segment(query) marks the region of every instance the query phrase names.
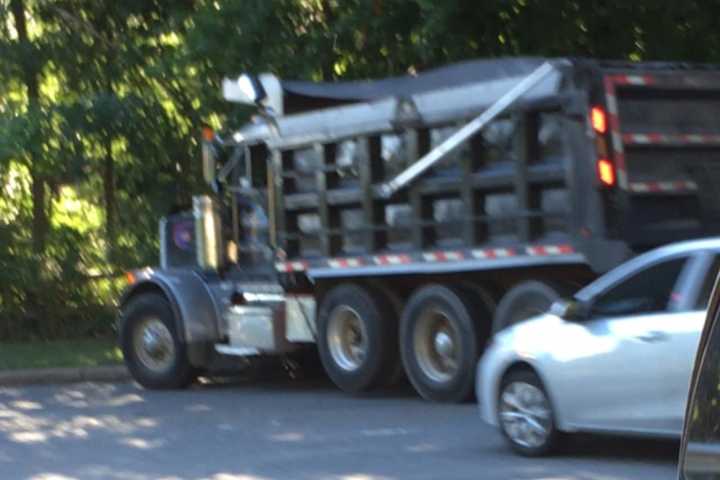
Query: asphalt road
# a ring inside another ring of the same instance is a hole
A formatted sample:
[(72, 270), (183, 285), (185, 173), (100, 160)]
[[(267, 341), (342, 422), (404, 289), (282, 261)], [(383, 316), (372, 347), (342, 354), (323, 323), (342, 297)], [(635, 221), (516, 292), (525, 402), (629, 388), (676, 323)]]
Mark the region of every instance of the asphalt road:
[(333, 480), (458, 479), (523, 479), (570, 480), (675, 479), (676, 443), (615, 439), (576, 438), (565, 455), (543, 459), (523, 459), (510, 454), (496, 432), (479, 423), (474, 405), (442, 405), (425, 403), (406, 388), (361, 398), (344, 395), (325, 382), (276, 382), (260, 385), (242, 382), (203, 385), (181, 392), (148, 392), (130, 384), (85, 384), (0, 388), (0, 479), (68, 480), (75, 479), (196, 479), (229, 480), (309, 479)]

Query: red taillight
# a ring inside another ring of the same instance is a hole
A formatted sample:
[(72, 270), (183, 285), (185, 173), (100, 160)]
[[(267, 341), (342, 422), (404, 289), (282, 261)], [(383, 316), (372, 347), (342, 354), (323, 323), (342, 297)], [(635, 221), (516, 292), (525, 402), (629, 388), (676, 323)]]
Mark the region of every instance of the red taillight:
[(613, 186), (615, 183), (615, 173), (613, 165), (609, 160), (604, 158), (597, 161), (597, 169), (598, 177), (602, 184), (606, 186)]
[(591, 109), (591, 123), (593, 128), (596, 132), (601, 134), (605, 134), (607, 130), (607, 121), (605, 111), (600, 107), (596, 106)]

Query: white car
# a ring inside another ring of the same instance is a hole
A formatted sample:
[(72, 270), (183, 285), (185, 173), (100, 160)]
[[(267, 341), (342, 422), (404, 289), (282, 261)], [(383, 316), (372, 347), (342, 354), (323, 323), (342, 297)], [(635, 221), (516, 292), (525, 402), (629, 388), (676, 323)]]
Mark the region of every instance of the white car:
[(682, 431), (684, 410), (695, 352), (704, 321), (707, 302), (720, 264), (720, 239), (708, 239), (668, 245), (636, 257), (599, 278), (576, 294), (572, 300), (556, 302), (549, 312), (507, 328), (496, 335), (479, 363), (476, 387), (482, 419), (498, 427), (513, 448), (524, 455), (539, 455), (551, 451), (563, 433), (579, 431), (678, 437)]

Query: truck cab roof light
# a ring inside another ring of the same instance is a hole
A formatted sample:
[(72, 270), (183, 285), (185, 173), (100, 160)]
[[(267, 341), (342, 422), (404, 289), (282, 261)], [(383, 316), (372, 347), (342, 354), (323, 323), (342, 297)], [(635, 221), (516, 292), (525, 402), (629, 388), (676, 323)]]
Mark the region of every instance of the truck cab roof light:
[(605, 112), (600, 106), (596, 106), (591, 108), (591, 123), (593, 128), (597, 133), (604, 134), (607, 132), (607, 120)]

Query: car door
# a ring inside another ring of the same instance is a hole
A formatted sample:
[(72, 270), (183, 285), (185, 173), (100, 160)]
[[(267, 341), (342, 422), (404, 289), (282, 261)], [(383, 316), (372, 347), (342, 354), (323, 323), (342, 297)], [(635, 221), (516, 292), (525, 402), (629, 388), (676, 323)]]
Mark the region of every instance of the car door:
[(667, 354), (662, 370), (662, 385), (663, 391), (659, 398), (664, 403), (661, 407), (662, 417), (662, 429), (680, 433), (683, 425), (683, 419), (691, 373), (700, 335), (704, 325), (708, 300), (720, 267), (720, 259), (715, 252), (701, 252), (694, 257), (680, 280), (680, 285), (671, 301), (676, 305), (672, 308), (678, 315), (672, 315), (658, 322), (657, 330), (666, 336), (668, 345)]
[(688, 255), (681, 255), (654, 261), (631, 272), (592, 298), (589, 318), (580, 324), (574, 326), (576, 342), (583, 344), (584, 353), (565, 360), (560, 381), (564, 386), (562, 390), (569, 405), (565, 401), (566, 421), (569, 426), (583, 429), (617, 431), (639, 431), (658, 430), (667, 407), (661, 399), (663, 370), (668, 358), (668, 336), (661, 327), (673, 323), (679, 313), (672, 310), (671, 300), (682, 273), (688, 263)]

